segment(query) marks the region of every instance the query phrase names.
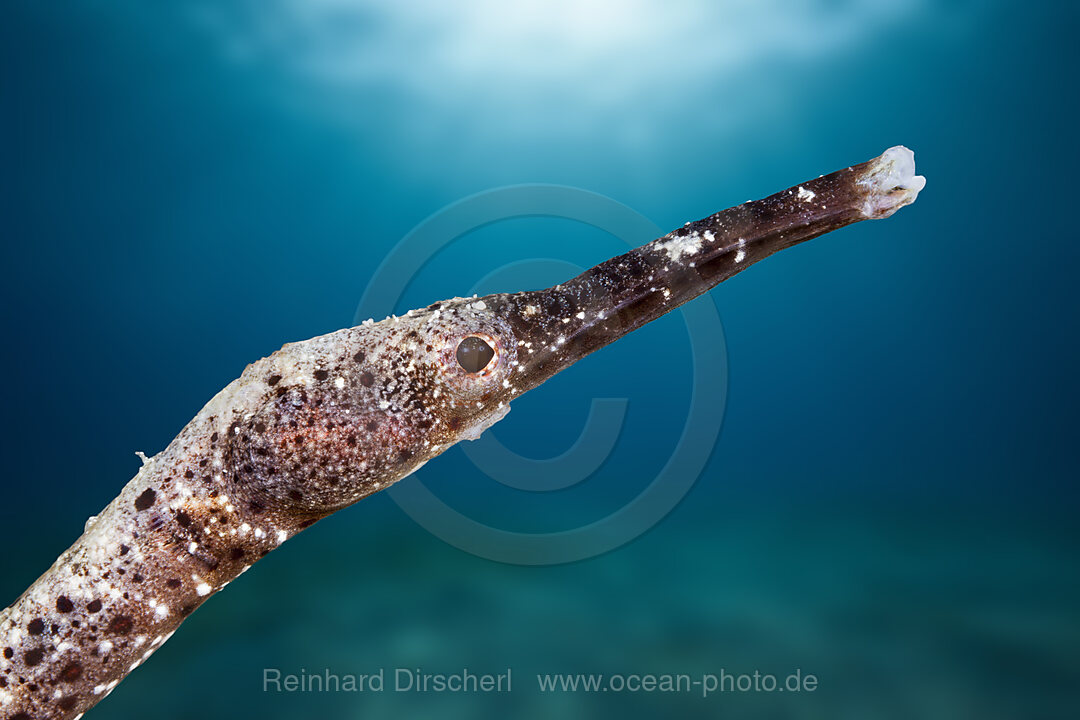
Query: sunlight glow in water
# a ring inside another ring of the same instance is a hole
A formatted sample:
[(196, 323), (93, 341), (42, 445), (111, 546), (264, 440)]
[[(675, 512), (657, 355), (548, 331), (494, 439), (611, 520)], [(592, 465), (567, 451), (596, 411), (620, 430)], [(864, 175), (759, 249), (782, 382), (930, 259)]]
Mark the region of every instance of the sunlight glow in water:
[(228, 54), (237, 61), (268, 63), (331, 92), (347, 94), (363, 87), (389, 87), (441, 104), (486, 96), (489, 101), (535, 107), (551, 101), (572, 101), (579, 106), (615, 104), (659, 84), (672, 96), (696, 87), (736, 84), (755, 66), (765, 62), (811, 62), (852, 45), (874, 40), (874, 35), (922, 11), (925, 0), (805, 0), (793, 3), (782, 0), (680, 0), (664, 3), (647, 0), (532, 0), (510, 3), (495, 0), (395, 3), (366, 0), (265, 0), (235, 3), (230, 10), (196, 2), (191, 9), (199, 22), (216, 33)]

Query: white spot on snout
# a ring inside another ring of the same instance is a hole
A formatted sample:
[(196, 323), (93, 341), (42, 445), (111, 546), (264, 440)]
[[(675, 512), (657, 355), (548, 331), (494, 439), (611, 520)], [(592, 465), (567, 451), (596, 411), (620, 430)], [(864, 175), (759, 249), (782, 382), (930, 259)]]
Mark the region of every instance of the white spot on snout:
[(693, 255), (701, 251), (702, 240), (701, 235), (696, 232), (688, 235), (678, 235), (657, 243), (655, 246), (655, 250), (665, 252), (670, 260), (674, 261), (678, 261), (685, 255)]

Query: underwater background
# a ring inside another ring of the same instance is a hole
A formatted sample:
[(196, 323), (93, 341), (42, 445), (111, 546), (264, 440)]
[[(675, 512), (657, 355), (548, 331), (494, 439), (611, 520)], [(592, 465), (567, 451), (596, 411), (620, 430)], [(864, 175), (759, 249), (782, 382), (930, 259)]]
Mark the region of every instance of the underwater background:
[[(874, 0), (457, 3), (318, 0), (34, 3), (6, 2), (0, 27), (0, 178), (4, 408), (0, 438), (0, 606), (13, 602), (138, 470), (136, 451), (159, 452), (208, 399), (254, 360), (292, 342), (376, 317), (455, 295), (527, 289), (556, 282), (682, 223), (877, 155), (892, 144), (911, 146), (928, 185), (916, 203), (885, 222), (863, 223), (782, 253), (586, 360), (516, 402), (511, 414), (471, 448), (456, 447), (389, 492), (370, 497), (291, 540), (192, 616), (170, 642), (91, 713), (93, 718), (383, 718), (622, 717), (873, 718), (1063, 718), (1080, 716), (1080, 541), (1076, 461), (1078, 397), (1076, 175), (1077, 11), (1073, 3)], [(814, 675), (816, 687), (795, 692), (541, 692), (537, 673), (749, 675)], [(506, 693), (394, 691), (395, 668), (513, 675)], [(383, 692), (278, 692), (264, 689), (264, 669), (286, 673), (387, 674)], [(653, 518), (619, 512), (660, 478), (669, 492)], [(437, 515), (424, 487), (455, 513)]]

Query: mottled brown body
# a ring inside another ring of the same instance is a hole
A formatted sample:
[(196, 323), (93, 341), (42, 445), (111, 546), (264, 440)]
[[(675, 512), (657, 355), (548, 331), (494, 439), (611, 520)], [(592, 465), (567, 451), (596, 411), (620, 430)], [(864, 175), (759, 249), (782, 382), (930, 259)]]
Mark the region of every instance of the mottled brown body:
[[(321, 518), (399, 480), (461, 439), (474, 439), (508, 412), (510, 400), (585, 356), (689, 300), (775, 251), (862, 219), (886, 216), (913, 200), (922, 185), (906, 155), (894, 149), (874, 161), (822, 177), (760, 201), (745, 204), (694, 223), (548, 290), (447, 300), (408, 314), (288, 345), (256, 363), (208, 403), (163, 452), (148, 460), (108, 508), (87, 523), (85, 534), (0, 617), (0, 719), (13, 720), (75, 717), (106, 696), (124, 676), (148, 658), (193, 610), (279, 544)], [(478, 369), (458, 351), (467, 338), (487, 364)]]

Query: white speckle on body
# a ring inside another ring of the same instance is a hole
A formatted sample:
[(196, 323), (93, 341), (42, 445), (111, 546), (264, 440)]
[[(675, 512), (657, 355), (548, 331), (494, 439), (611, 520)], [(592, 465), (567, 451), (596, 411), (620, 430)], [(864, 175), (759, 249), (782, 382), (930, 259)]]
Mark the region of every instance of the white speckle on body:
[(702, 238), (699, 233), (695, 232), (684, 235), (678, 235), (670, 236), (666, 239), (656, 242), (655, 247), (656, 250), (665, 252), (670, 260), (675, 261), (679, 261), (683, 256), (696, 254), (701, 251), (702, 242)]

